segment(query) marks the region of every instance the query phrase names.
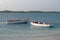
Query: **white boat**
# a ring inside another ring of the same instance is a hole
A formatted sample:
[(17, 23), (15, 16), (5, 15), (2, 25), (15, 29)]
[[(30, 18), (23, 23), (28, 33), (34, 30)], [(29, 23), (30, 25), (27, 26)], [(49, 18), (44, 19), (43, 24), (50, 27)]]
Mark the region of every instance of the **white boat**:
[(14, 19), (16, 20), (12, 19), (14, 20), (6, 20), (6, 24), (23, 24), (28, 23), (28, 19), (19, 19), (21, 20)]
[(41, 26), (46, 27), (50, 27), (50, 24), (41, 22), (31, 22), (31, 25), (38, 26), (40, 26), (43, 27)]

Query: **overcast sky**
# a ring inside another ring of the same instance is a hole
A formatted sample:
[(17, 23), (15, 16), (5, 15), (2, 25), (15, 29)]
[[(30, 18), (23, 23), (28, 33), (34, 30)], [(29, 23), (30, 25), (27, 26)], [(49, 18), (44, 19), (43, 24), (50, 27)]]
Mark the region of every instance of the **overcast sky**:
[(0, 10), (10, 10), (23, 11), (60, 11), (60, 0), (0, 0)]

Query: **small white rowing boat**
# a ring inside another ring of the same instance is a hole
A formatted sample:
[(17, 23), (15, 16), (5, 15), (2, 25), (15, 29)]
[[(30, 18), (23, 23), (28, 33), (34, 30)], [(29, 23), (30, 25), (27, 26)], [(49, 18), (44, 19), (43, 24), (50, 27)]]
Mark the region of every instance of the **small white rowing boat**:
[(41, 22), (31, 22), (31, 25), (38, 26), (40, 26), (43, 27), (41, 26), (46, 27), (50, 27), (50, 24)]

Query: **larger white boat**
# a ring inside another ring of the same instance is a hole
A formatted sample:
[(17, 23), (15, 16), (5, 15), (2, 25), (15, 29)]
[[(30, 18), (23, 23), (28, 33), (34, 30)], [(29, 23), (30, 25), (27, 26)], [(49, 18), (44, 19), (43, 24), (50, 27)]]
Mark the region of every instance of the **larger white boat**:
[(47, 23), (39, 22), (31, 22), (31, 25), (37, 26), (46, 27), (50, 27), (51, 25)]
[(19, 19), (14, 19), (12, 20), (6, 20), (6, 24), (23, 24), (28, 23), (28, 19), (23, 19), (17, 20)]

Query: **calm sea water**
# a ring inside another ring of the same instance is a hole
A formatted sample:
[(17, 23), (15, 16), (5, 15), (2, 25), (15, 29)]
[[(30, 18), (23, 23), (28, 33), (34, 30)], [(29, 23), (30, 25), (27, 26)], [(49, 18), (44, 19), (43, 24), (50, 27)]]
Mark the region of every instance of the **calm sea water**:
[[(60, 13), (0, 13), (0, 40), (60, 40)], [(29, 24), (17, 24), (11, 25), (13, 24), (9, 25), (5, 23), (6, 19), (21, 19), (22, 18), (30, 18), (31, 21), (35, 21), (48, 22), (52, 24), (54, 26), (51, 28), (46, 28), (38, 27), (34, 27)]]

